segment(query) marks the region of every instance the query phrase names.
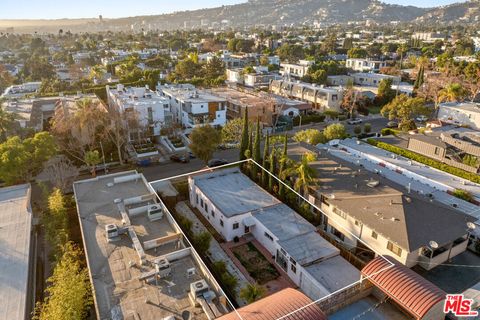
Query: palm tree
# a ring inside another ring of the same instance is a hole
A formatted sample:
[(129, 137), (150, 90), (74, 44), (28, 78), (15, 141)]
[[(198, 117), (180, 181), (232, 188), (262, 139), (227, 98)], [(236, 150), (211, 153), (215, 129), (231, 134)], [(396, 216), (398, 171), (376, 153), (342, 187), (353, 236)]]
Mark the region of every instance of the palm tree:
[(288, 177), (295, 177), (294, 188), (296, 191), (304, 195), (308, 195), (309, 186), (315, 183), (316, 171), (308, 164), (314, 159), (308, 154), (303, 154), (301, 161), (297, 163), (293, 166), (289, 168), (284, 170), (282, 174), (282, 179), (286, 179)]
[(266, 288), (256, 283), (254, 284), (249, 284), (240, 290), (240, 297), (246, 301), (247, 303), (251, 303), (261, 299), (261, 298), (265, 296), (266, 292)]
[(439, 100), (443, 102), (455, 102), (460, 100), (465, 97), (466, 93), (463, 87), (458, 83), (451, 83), (446, 87), (439, 92)]

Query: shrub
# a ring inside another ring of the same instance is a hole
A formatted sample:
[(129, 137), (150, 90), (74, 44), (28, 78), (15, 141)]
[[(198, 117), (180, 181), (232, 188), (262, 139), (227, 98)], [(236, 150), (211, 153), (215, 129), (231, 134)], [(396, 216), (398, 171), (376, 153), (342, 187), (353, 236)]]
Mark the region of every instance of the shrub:
[(469, 191), (461, 189), (457, 189), (451, 194), (456, 197), (463, 200), (470, 202), (472, 202), (473, 198), (473, 196)]
[(372, 128), (370, 123), (366, 123), (364, 126), (364, 133), (366, 133), (366, 134), (370, 133)]
[[(323, 122), (325, 119), (325, 115), (323, 114), (308, 114), (310, 115), (305, 115), (301, 116), (301, 123), (302, 125), (312, 123), (316, 123)], [(300, 123), (300, 116), (296, 116), (298, 117), (293, 118), (293, 124), (294, 126), (298, 126)]]
[(357, 136), (358, 135), (362, 132), (362, 130), (361, 126), (357, 125), (354, 127), (354, 132)]

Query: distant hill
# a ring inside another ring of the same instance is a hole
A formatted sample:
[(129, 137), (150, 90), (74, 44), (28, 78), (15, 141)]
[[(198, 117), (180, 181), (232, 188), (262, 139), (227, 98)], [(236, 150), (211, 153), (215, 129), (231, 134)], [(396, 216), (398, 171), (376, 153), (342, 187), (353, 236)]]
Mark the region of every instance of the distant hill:
[(224, 24), (234, 27), (246, 27), (258, 25), (312, 25), (316, 23), (327, 24), (371, 21), (381, 23), (386, 23), (391, 21), (429, 23), (442, 23), (475, 22), (480, 19), (480, 0), (473, 0), (468, 2), (427, 9), (410, 6), (393, 5), (374, 0), (250, 0), (244, 3), (214, 8), (177, 12), (168, 14), (120, 18), (116, 19), (72, 19), (50, 20), (0, 20), (0, 29), (14, 26), (16, 31), (33, 32), (54, 32), (61, 28), (74, 32), (108, 30), (147, 29), (169, 30), (183, 28), (191, 28)]

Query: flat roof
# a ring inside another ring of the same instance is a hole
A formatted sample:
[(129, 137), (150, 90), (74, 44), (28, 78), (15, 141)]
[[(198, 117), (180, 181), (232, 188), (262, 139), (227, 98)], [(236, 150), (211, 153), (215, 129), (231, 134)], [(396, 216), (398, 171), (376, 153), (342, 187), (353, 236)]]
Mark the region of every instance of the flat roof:
[(190, 176), (194, 183), (225, 216), (230, 217), (253, 211), (269, 206), (280, 203), (281, 202), (268, 193), (247, 177), (241, 172), (239, 168), (230, 168), (226, 169), (217, 169), (209, 173), (194, 175)]
[(467, 111), (469, 112), (480, 113), (480, 104), (476, 103), (468, 102), (459, 102), (461, 103), (453, 102), (445, 102), (447, 103), (442, 103), (438, 106), (441, 108), (446, 108), (457, 109)]
[(335, 256), (313, 264), (304, 268), (317, 282), (325, 288), (328, 294), (338, 291), (360, 280), (360, 271), (351, 264), (340, 255)]
[(30, 195), (31, 189), (30, 184), (25, 184), (4, 188), (0, 188), (0, 292), (0, 320), (23, 319), (28, 318), (26, 315), (29, 269), (29, 261), (31, 238), (32, 216), (30, 205)]
[[(170, 215), (163, 209), (164, 216), (159, 220), (151, 221), (141, 209), (145, 206), (156, 202), (155, 196), (143, 176), (135, 171), (130, 171), (74, 182), (74, 190), (90, 275), (94, 288), (96, 308), (99, 319), (162, 319), (170, 316), (181, 317), (182, 312), (187, 311), (196, 319), (208, 319), (202, 307), (193, 307), (188, 296), (191, 283), (203, 279), (207, 281), (212, 291), (211, 275), (204, 273), (191, 248), (184, 246), (182, 235)], [(166, 257), (170, 263), (171, 271), (169, 276), (148, 284), (139, 277), (156, 269), (152, 262), (160, 257)], [(119, 212), (119, 202), (123, 203), (131, 224), (128, 233), (120, 236), (118, 240), (107, 242), (105, 228), (108, 223), (122, 227), (124, 220)], [(135, 232), (145, 255), (146, 263), (141, 264), (134, 242), (129, 236), (130, 228)], [(149, 250), (145, 245), (147, 241), (164, 244)], [(194, 275), (186, 275), (189, 268), (197, 269)], [(172, 242), (163, 241), (163, 239), (173, 239)]]
[(322, 237), (317, 232), (309, 232), (294, 237), (290, 239), (278, 242), (281, 247), (286, 250), (295, 261), (301, 265), (305, 265), (321, 259), (327, 259), (339, 254), (340, 250), (338, 249)]

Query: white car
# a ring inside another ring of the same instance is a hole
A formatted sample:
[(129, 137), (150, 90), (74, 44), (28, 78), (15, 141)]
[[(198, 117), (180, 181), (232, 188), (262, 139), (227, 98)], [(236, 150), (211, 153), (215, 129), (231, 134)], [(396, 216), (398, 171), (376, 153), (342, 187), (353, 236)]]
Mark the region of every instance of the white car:
[(416, 120), (416, 121), (421, 122), (426, 122), (428, 119), (428, 117), (424, 115), (421, 115), (417, 117)]
[(352, 125), (354, 124), (358, 124), (362, 123), (362, 120), (358, 118), (353, 118), (348, 120), (347, 119), (347, 123)]

